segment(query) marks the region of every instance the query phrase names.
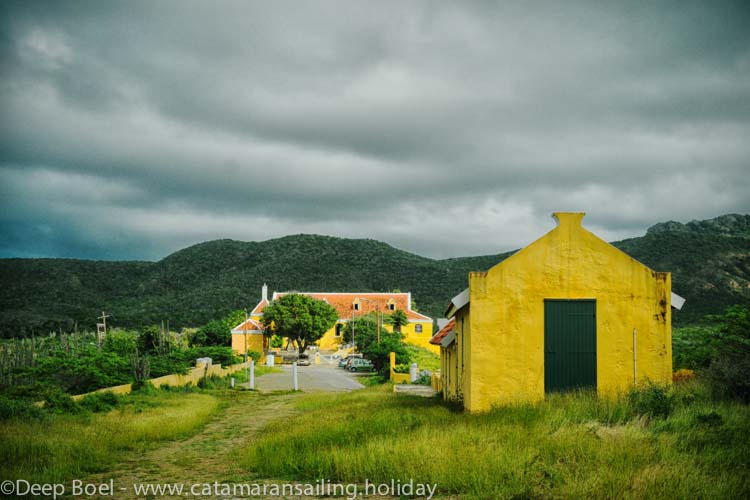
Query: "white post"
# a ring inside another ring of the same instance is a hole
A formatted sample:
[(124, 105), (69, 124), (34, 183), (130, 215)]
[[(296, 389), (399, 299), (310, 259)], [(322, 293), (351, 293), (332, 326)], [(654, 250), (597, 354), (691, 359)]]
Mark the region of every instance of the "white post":
[(249, 385), (249, 390), (254, 390), (255, 388), (255, 382), (254, 363), (254, 358), (251, 358), (250, 361)]
[(235, 386), (235, 377), (231, 377), (230, 382), (231, 389), (232, 388), (236, 387)]
[(296, 361), (292, 363), (293, 379), (293, 385), (294, 391), (298, 391), (299, 389), (298, 383), (298, 379), (297, 362)]
[(637, 343), (636, 332), (636, 328), (634, 328), (633, 331), (633, 370), (634, 386), (637, 386), (637, 357), (636, 353)]
[(417, 375), (418, 367), (417, 363), (412, 363), (410, 366), (410, 382), (413, 383), (418, 379)]

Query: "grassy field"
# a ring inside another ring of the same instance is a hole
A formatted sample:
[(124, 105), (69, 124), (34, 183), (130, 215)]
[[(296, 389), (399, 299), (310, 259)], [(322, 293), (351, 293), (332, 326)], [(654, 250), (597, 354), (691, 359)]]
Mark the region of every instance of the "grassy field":
[[(39, 483), (59, 482), (90, 473), (108, 470), (118, 459), (122, 451), (140, 451), (166, 441), (181, 439), (196, 433), (225, 406), (232, 403), (229, 388), (229, 377), (208, 377), (199, 384), (200, 388), (167, 388), (163, 390), (151, 389), (119, 397), (101, 394), (89, 396), (78, 405), (68, 400), (60, 415), (50, 411), (37, 411), (35, 418), (21, 417), (0, 421), (0, 478), (5, 479), (22, 479)], [(105, 398), (115, 405), (114, 409), (97, 413), (90, 412)], [(281, 371), (277, 368), (258, 366), (256, 376)], [(238, 388), (247, 381), (244, 371), (234, 375)]]
[[(295, 480), (330, 478), (338, 481), (371, 482), (409, 481), (438, 484), (438, 494), (488, 498), (530, 497), (667, 498), (747, 498), (750, 493), (750, 408), (736, 403), (713, 403), (699, 384), (680, 387), (669, 395), (672, 411), (665, 417), (638, 416), (635, 402), (601, 400), (587, 393), (550, 397), (540, 404), (510, 406), (482, 415), (470, 415), (455, 411), (438, 400), (393, 395), (389, 384), (341, 395), (307, 395), (297, 401), (300, 413), (290, 419), (272, 423), (257, 443), (243, 455), (242, 464), (261, 477)], [(659, 407), (659, 401), (646, 401), (646, 408)]]
[(420, 370), (426, 369), (434, 372), (435, 371), (440, 370), (441, 366), (440, 367), (441, 362), (439, 356), (426, 349), (410, 345), (406, 345), (406, 348), (409, 353), (412, 362), (416, 362)]
[(27, 420), (15, 419), (0, 421), (0, 454), (4, 458), (0, 464), (0, 476), (4, 479), (21, 479), (41, 483), (58, 482), (87, 473), (105, 470), (116, 460), (118, 451), (138, 449), (160, 441), (182, 438), (196, 432), (219, 408), (219, 400), (210, 394), (173, 391), (154, 391), (148, 394), (136, 394), (123, 398), (121, 407), (106, 413), (97, 414), (49, 415), (44, 418)]

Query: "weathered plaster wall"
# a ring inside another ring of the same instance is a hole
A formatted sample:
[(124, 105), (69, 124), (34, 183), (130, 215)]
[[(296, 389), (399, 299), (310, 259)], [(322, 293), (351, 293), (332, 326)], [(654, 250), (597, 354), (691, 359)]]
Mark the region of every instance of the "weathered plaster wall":
[(465, 346), (467, 350), (466, 373), (463, 386), (465, 407), (471, 411), (484, 411), (495, 405), (515, 401), (538, 400), (544, 398), (544, 299), (596, 299), (597, 354), (597, 389), (600, 394), (616, 394), (633, 386), (633, 328), (637, 333), (637, 382), (649, 380), (668, 384), (671, 379), (671, 317), (670, 302), (671, 280), (669, 273), (656, 273), (581, 227), (582, 213), (557, 213), (558, 227), (485, 273), (470, 273), (470, 326), (465, 324)]

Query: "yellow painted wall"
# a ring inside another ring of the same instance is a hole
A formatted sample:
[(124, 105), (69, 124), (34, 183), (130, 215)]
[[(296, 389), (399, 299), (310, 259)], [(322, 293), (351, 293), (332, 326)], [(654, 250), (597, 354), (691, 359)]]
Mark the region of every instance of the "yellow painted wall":
[[(486, 272), (469, 274), (470, 306), (457, 313), (457, 355), (453, 369), (460, 373), (462, 346), (466, 355), (463, 380), (464, 406), (470, 411), (485, 411), (494, 405), (517, 401), (532, 401), (544, 398), (544, 299), (596, 299), (597, 389), (600, 394), (611, 395), (626, 391), (633, 386), (633, 328), (637, 330), (637, 377), (639, 384), (649, 380), (661, 383), (671, 383), (671, 311), (670, 304), (671, 278), (669, 273), (656, 273), (581, 227), (582, 213), (555, 213), (559, 223), (557, 228)], [(463, 332), (459, 319), (464, 319)]]
[[(402, 333), (405, 343), (411, 344), (420, 347), (424, 348), (438, 355), (440, 354), (440, 347), (429, 343), (430, 338), (433, 336), (433, 326), (432, 322), (424, 323), (417, 323), (411, 322), (402, 327)], [(422, 333), (416, 333), (416, 326), (421, 324), (422, 328)], [(390, 325), (385, 325), (386, 329), (391, 330)]]
[(389, 370), (390, 380), (395, 384), (411, 384), (411, 378), (409, 373), (397, 373), (394, 371), (395, 365), (396, 367), (395, 353), (391, 351), (389, 361), (390, 359), (390, 365)]
[(265, 349), (264, 344), (264, 335), (256, 333), (243, 334), (232, 333), (232, 350), (238, 354), (243, 355), (248, 351), (255, 351), (263, 354)]
[[(411, 322), (402, 327), (402, 333), (404, 337), (404, 342), (417, 346), (425, 348), (436, 354), (440, 354), (440, 348), (429, 343), (429, 339), (433, 336), (433, 325), (431, 322), (427, 323), (418, 323), (422, 325), (422, 333), (417, 333), (415, 328), (417, 324)], [(317, 342), (321, 350), (336, 350), (343, 341), (343, 336), (335, 337), (335, 326), (325, 333), (321, 339)], [(392, 331), (391, 325), (385, 324), (383, 326), (387, 331)]]
[(337, 350), (339, 345), (343, 342), (343, 334), (337, 337), (335, 334), (336, 332), (336, 327), (335, 325), (325, 333), (317, 343), (321, 350)]

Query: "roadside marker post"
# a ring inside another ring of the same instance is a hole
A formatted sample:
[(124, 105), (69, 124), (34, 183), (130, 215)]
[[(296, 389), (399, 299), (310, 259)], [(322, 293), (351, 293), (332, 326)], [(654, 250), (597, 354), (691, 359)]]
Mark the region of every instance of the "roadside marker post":
[(298, 381), (298, 376), (297, 363), (295, 360), (292, 365), (293, 379), (293, 383), (294, 391), (298, 391), (299, 390)]
[(255, 388), (255, 373), (254, 366), (255, 362), (253, 357), (252, 359), (251, 357), (250, 362), (249, 385), (249, 390), (254, 390)]

